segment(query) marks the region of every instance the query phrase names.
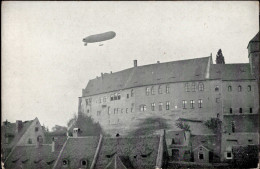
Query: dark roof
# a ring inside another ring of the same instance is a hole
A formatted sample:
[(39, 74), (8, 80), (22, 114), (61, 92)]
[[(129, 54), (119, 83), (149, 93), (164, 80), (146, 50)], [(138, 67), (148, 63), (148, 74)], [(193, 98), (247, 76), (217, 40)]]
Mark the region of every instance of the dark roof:
[(106, 169), (133, 169), (133, 167), (129, 159), (129, 157), (121, 156), (117, 156), (119, 155), (115, 154), (111, 161), (105, 168)]
[(249, 42), (249, 43), (252, 42), (259, 42), (260, 40), (259, 36), (259, 32), (253, 37), (255, 38), (252, 38)]
[(32, 123), (32, 122), (37, 119), (35, 119), (30, 121), (26, 121), (22, 123), (23, 125), (22, 130), (18, 133), (16, 133), (16, 123), (9, 123), (6, 125), (1, 126), (1, 132), (2, 130), (1, 135), (3, 136), (0, 138), (4, 139), (6, 137), (3, 137), (6, 134), (10, 136), (14, 136), (14, 137), (10, 143), (6, 144), (3, 145), (3, 147), (7, 148), (11, 148), (17, 144), (17, 143), (23, 135), (27, 130)]
[(149, 65), (135, 67), (123, 70), (115, 73), (109, 74), (106, 73), (101, 77), (96, 78), (89, 81), (87, 86), (83, 92), (83, 96), (89, 96), (97, 94), (109, 92), (119, 90), (136, 87), (140, 86), (149, 85), (174, 82), (186, 81), (201, 80), (205, 79), (207, 65), (210, 57), (205, 57), (203, 58), (198, 58), (186, 60), (168, 62), (164, 63), (151, 64)]
[(210, 68), (210, 79), (214, 79), (231, 80), (251, 80), (256, 79), (251, 75), (250, 68), (250, 64), (246, 63), (241, 63), (243, 64), (212, 64)]
[(64, 159), (68, 160), (68, 164), (69, 163), (67, 168), (80, 168), (81, 166), (81, 160), (86, 160), (88, 166), (90, 167), (91, 164), (93, 160), (97, 147), (99, 139), (99, 137), (91, 136), (87, 136), (89, 137), (69, 137), (60, 153), (59, 158), (55, 167), (56, 168), (63, 168), (63, 164), (62, 163)]
[(153, 168), (156, 166), (156, 162), (158, 151), (159, 146), (160, 136), (154, 135), (153, 136), (137, 137), (131, 137), (123, 138), (125, 137), (109, 138), (104, 138), (102, 145), (95, 167), (98, 168), (104, 168), (108, 165), (109, 165), (112, 160), (114, 156), (122, 157), (123, 156), (128, 158), (123, 162), (122, 158), (119, 159), (125, 164), (123, 165), (130, 169), (132, 164), (133, 168)]
[(44, 133), (45, 137), (45, 143), (47, 144), (51, 144), (53, 140), (54, 137), (55, 141), (55, 149), (58, 151), (60, 151), (62, 147), (66, 141), (67, 140), (67, 136), (66, 133), (56, 132), (46, 132)]
[(192, 148), (193, 150), (201, 145), (202, 145), (206, 148), (211, 151), (215, 149), (216, 149), (217, 143), (217, 136), (215, 135), (192, 135), (191, 138)]
[(5, 164), (5, 167), (6, 169), (11, 168), (18, 168), (18, 167), (34, 169), (43, 168), (52, 168), (57, 157), (59, 152), (58, 151), (52, 152), (51, 151), (51, 145), (43, 145), (38, 148), (37, 149), (35, 145), (29, 145), (25, 146), (16, 146), (14, 150), (10, 156), (7, 160)]

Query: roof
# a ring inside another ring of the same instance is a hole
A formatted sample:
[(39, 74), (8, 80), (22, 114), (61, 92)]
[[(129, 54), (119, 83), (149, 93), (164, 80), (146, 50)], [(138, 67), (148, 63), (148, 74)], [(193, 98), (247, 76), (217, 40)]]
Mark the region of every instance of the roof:
[(11, 168), (18, 168), (18, 167), (34, 169), (43, 168), (52, 168), (55, 160), (56, 160), (59, 152), (58, 151), (52, 152), (51, 151), (51, 145), (43, 145), (38, 148), (37, 149), (35, 145), (28, 145), (24, 146), (16, 146), (14, 150), (10, 156), (5, 163), (5, 167), (6, 169)]
[(79, 168), (81, 167), (81, 163), (80, 163), (83, 159), (87, 161), (87, 165), (90, 166), (94, 158), (95, 153), (98, 145), (99, 139), (99, 137), (93, 136), (89, 136), (87, 137), (69, 137), (64, 145), (64, 146), (61, 151), (57, 162), (57, 165), (53, 166), (56, 168), (63, 168), (63, 164), (62, 163), (64, 159), (68, 160), (69, 166), (67, 167), (72, 168)]
[(194, 135), (191, 137), (191, 141), (193, 150), (197, 148), (202, 145), (207, 149), (211, 151), (215, 149), (216, 149), (217, 139), (216, 135)]
[(248, 63), (244, 63), (240, 64), (212, 64), (210, 68), (210, 79), (214, 79), (231, 80), (253, 80), (255, 79), (252, 75), (250, 71), (250, 64)]
[(259, 35), (259, 31), (249, 42), (249, 43), (252, 42), (259, 42), (260, 40)]
[(96, 168), (104, 168), (109, 165), (110, 165), (111, 162), (115, 156), (121, 157), (120, 159), (123, 163), (126, 168), (153, 168), (156, 166), (156, 162), (158, 151), (160, 139), (160, 135), (155, 135), (151, 136), (127, 137), (107, 138), (105, 136), (97, 159), (96, 166), (95, 164)]
[(202, 58), (198, 58), (186, 60), (176, 61), (161, 63), (153, 64), (142, 66), (134, 67), (110, 74), (106, 73), (101, 77), (96, 78), (89, 81), (86, 88), (83, 91), (83, 96), (89, 96), (97, 94), (109, 92), (119, 90), (141, 86), (158, 84), (165, 83), (186, 81), (199, 80), (204, 80), (206, 73), (207, 65), (209, 61), (210, 57), (206, 57)]
[(133, 167), (130, 161), (128, 156), (119, 156), (116, 154), (112, 159), (110, 163), (104, 168), (107, 169), (132, 169)]
[(7, 148), (11, 148), (17, 144), (17, 143), (27, 130), (34, 120), (37, 120), (36, 119), (29, 121), (25, 121), (21, 124), (23, 124), (22, 130), (18, 133), (16, 133), (16, 123), (9, 123), (6, 125), (1, 126), (1, 128), (3, 132), (0, 133), (2, 133), (2, 138), (1, 136), (2, 140), (4, 138), (3, 136), (6, 134), (14, 136), (14, 137), (10, 143), (6, 144), (3, 145), (3, 147)]
[(67, 140), (67, 136), (66, 133), (58, 132), (46, 132), (44, 133), (45, 137), (45, 143), (47, 144), (51, 144), (53, 140), (54, 137), (55, 141), (55, 149), (58, 151), (60, 151), (62, 147), (66, 141)]

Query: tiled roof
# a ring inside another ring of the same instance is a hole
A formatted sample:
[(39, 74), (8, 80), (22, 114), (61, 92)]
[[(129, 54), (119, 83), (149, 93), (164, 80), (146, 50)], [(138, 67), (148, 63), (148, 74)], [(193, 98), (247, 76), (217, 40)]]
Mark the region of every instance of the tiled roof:
[(255, 37), (251, 39), (249, 43), (252, 42), (259, 42), (260, 40), (259, 36), (259, 32), (254, 36)]
[(106, 169), (133, 169), (133, 167), (129, 159), (129, 157), (125, 156), (117, 156), (117, 154), (115, 154), (111, 161), (105, 168)]
[(87, 165), (89, 168), (93, 160), (97, 147), (99, 139), (99, 137), (91, 136), (87, 136), (89, 137), (69, 137), (63, 148), (60, 153), (59, 158), (55, 167), (56, 168), (58, 169), (63, 168), (63, 161), (64, 159), (68, 160), (68, 167), (66, 168), (80, 168), (81, 166), (81, 160), (86, 160), (87, 164)]
[(216, 149), (217, 143), (217, 139), (216, 135), (196, 135), (194, 136), (195, 135), (191, 136), (192, 148), (193, 149), (197, 148), (198, 146), (202, 145), (206, 148), (211, 151), (215, 149)]
[[(130, 137), (126, 138), (122, 137), (112, 138), (104, 138), (95, 167), (98, 168), (105, 168), (110, 163), (114, 156), (122, 157), (127, 157), (128, 161), (127, 163), (125, 161), (124, 165), (128, 168), (131, 168), (130, 164), (135, 168), (154, 168), (156, 165), (156, 160), (158, 152), (160, 137), (161, 136), (152, 135), (154, 136), (138, 137)], [(129, 166), (127, 165), (126, 164), (129, 164)]]
[(251, 80), (256, 79), (251, 75), (250, 70), (250, 64), (246, 63), (242, 64), (212, 64), (210, 67), (210, 79), (214, 79), (231, 80)]
[(164, 63), (153, 64), (142, 66), (134, 67), (110, 74), (105, 73), (102, 77), (95, 78), (89, 81), (87, 86), (83, 93), (83, 96), (88, 96), (102, 93), (130, 88), (147, 85), (150, 85), (162, 83), (177, 82), (184, 81), (201, 80), (205, 79), (207, 65), (210, 57), (203, 57), (205, 58), (200, 58), (185, 60), (168, 62)]
[(59, 151), (51, 152), (51, 145), (43, 145), (38, 148), (37, 149), (35, 145), (27, 145), (25, 146), (16, 146), (14, 150), (10, 156), (7, 160), (5, 164), (5, 168), (8, 169), (19, 168), (19, 167), (31, 169), (46, 168), (52, 168), (54, 163), (57, 158)]

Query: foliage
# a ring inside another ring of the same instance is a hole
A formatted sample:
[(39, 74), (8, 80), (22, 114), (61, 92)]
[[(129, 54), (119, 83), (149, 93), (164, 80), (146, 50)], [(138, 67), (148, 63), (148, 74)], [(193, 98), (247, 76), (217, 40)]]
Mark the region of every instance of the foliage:
[(163, 129), (168, 129), (169, 127), (167, 123), (166, 124), (166, 119), (155, 117), (149, 117), (151, 118), (147, 118), (139, 122), (137, 126), (138, 126), (137, 129), (136, 129), (129, 134), (130, 136), (147, 135), (153, 134), (156, 131)]
[[(69, 135), (72, 135), (73, 128), (79, 128), (81, 132), (80, 135), (83, 136), (95, 136), (99, 135), (104, 132), (103, 131), (99, 123), (98, 122), (94, 122), (93, 118), (90, 117), (84, 114), (80, 114), (79, 116), (75, 116), (75, 115), (69, 120), (68, 125), (70, 125), (69, 131)], [(71, 123), (74, 121), (75, 121), (75, 123)]]
[(56, 126), (52, 127), (52, 132), (67, 132), (67, 127), (63, 126), (55, 125)]
[(178, 121), (178, 123), (177, 121), (175, 125), (179, 128), (184, 130), (185, 131), (190, 131), (190, 125), (182, 121)]
[(220, 129), (221, 125), (221, 120), (217, 118), (212, 118), (209, 120), (207, 120), (204, 124), (209, 128), (215, 132), (215, 133), (220, 131), (221, 127)]

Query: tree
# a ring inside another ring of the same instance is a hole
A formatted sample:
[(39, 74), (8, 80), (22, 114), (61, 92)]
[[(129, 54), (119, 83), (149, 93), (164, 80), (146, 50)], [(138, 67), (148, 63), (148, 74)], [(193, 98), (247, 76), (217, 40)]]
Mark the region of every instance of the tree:
[(176, 126), (179, 128), (184, 130), (185, 131), (190, 131), (190, 125), (182, 121), (178, 121), (177, 123), (176, 121)]
[(225, 64), (224, 55), (223, 57), (222, 51), (223, 50), (219, 49), (216, 56), (216, 64)]
[(80, 135), (83, 136), (97, 136), (104, 133), (102, 128), (98, 122), (94, 122), (94, 120), (90, 117), (84, 114), (80, 114), (79, 116), (75, 116), (75, 115), (69, 120), (67, 124), (70, 125), (69, 131), (69, 135), (72, 135), (73, 128), (79, 128), (81, 132)]
[(220, 132), (221, 128), (221, 120), (218, 118), (211, 118), (211, 119), (206, 121), (204, 124), (209, 128), (212, 130), (213, 130), (214, 133)]
[(129, 133), (129, 136), (147, 135), (153, 134), (155, 132), (162, 129), (168, 129), (169, 127), (166, 121), (166, 119), (157, 117), (149, 117), (151, 118), (147, 118), (139, 122), (137, 126), (138, 126), (137, 129), (136, 129)]

